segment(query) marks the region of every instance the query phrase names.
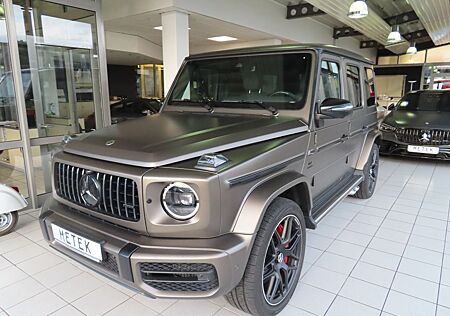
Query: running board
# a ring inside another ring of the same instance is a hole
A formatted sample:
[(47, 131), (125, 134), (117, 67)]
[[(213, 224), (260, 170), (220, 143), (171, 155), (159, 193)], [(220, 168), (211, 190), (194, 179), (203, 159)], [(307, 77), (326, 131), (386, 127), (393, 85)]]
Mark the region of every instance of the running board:
[(313, 209), (312, 215), (312, 219), (315, 227), (338, 203), (339, 203), (353, 191), (354, 191), (357, 186), (363, 181), (363, 176), (359, 175), (353, 175), (349, 180), (347, 185), (343, 186), (343, 188), (339, 190), (327, 199), (328, 202), (323, 204), (324, 205), (319, 206), (319, 209)]

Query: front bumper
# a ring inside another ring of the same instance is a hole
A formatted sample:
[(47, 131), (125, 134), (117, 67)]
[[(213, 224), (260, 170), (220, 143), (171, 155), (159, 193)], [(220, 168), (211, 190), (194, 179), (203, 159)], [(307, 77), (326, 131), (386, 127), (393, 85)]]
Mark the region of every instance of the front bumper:
[(405, 143), (399, 141), (394, 133), (388, 132), (383, 131), (380, 149), (380, 154), (390, 155), (405, 156), (412, 157), (433, 159), (450, 160), (450, 145), (432, 146), (439, 148), (439, 154), (436, 155), (432, 154), (425, 154), (408, 152), (407, 148), (409, 144)]
[[(45, 238), (50, 246), (79, 262), (119, 283), (151, 297), (158, 298), (203, 298), (219, 296), (226, 294), (236, 286), (242, 277), (247, 263), (251, 247), (252, 235), (228, 234), (209, 239), (185, 239), (153, 238), (100, 220), (83, 214), (60, 203), (49, 197), (42, 209), (40, 219), (41, 228)], [(99, 263), (82, 256), (59, 243), (53, 238), (52, 229), (52, 223), (84, 237), (101, 243), (105, 259)], [(160, 269), (157, 273), (152, 273), (151, 283), (147, 278), (150, 274), (146, 274), (149, 267)]]

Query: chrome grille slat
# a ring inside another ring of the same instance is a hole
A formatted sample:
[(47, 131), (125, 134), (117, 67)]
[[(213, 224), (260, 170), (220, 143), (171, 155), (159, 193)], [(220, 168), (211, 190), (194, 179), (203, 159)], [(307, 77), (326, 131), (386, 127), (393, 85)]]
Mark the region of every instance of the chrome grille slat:
[[(425, 129), (405, 128), (401, 128), (396, 131), (396, 135), (399, 141), (409, 144), (426, 146), (429, 145), (435, 146), (446, 145), (450, 145), (450, 131), (441, 130), (435, 129)], [(421, 138), (424, 133), (431, 135), (429, 142), (421, 142)]]
[[(137, 183), (130, 179), (118, 176), (115, 176), (93, 171), (57, 162), (54, 168), (54, 177), (56, 192), (58, 196), (71, 202), (96, 212), (117, 218), (129, 221), (139, 221), (140, 217), (140, 203), (137, 188)], [(80, 181), (83, 176), (87, 172), (94, 175), (101, 187), (102, 198), (97, 206), (92, 206), (88, 205), (83, 201), (80, 191), (81, 190)]]

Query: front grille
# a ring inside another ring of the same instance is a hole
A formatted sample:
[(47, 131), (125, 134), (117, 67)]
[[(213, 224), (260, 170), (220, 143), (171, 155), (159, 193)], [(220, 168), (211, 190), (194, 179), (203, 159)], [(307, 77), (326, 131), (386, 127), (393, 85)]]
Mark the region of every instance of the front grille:
[[(139, 221), (140, 217), (140, 209), (138, 191), (136, 182), (130, 179), (118, 176), (115, 176), (93, 171), (86, 169), (68, 165), (63, 163), (55, 163), (54, 168), (54, 176), (56, 192), (59, 196), (67, 200), (96, 212), (104, 214), (112, 217), (135, 222)], [(101, 196), (99, 201), (96, 206), (92, 206), (86, 203), (81, 196), (81, 192), (80, 179), (87, 173), (92, 174), (100, 185)]]
[(163, 291), (188, 292), (203, 292), (216, 289), (219, 285), (219, 283), (216, 270), (213, 265), (205, 263), (140, 263), (140, 270), (142, 279), (144, 283), (158, 290)]
[(450, 144), (450, 131), (440, 130), (414, 129), (416, 128), (401, 128), (396, 130), (396, 135), (399, 141), (409, 144), (418, 145), (429, 145), (433, 146), (446, 145)]

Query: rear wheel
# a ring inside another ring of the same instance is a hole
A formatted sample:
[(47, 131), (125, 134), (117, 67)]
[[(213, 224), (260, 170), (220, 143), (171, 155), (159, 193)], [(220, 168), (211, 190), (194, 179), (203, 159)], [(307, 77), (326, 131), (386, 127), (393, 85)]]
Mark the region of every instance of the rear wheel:
[(15, 211), (13, 212), (2, 214), (0, 214), (0, 236), (6, 235), (7, 234), (13, 230), (17, 223), (18, 219), (18, 213), (19, 212)]
[(305, 250), (305, 224), (303, 215), (299, 206), (291, 200), (277, 197), (267, 210), (257, 234), (243, 278), (237, 286), (226, 297), (229, 303), (237, 308), (254, 315), (274, 315), (280, 312), (288, 303), (297, 285), (300, 276)]
[(364, 181), (360, 185), (360, 189), (356, 192), (355, 197), (362, 199), (366, 199), (370, 198), (373, 194), (375, 190), (376, 185), (378, 176), (379, 162), (379, 148), (377, 144), (374, 144), (371, 151), (370, 156), (363, 170), (364, 174)]

